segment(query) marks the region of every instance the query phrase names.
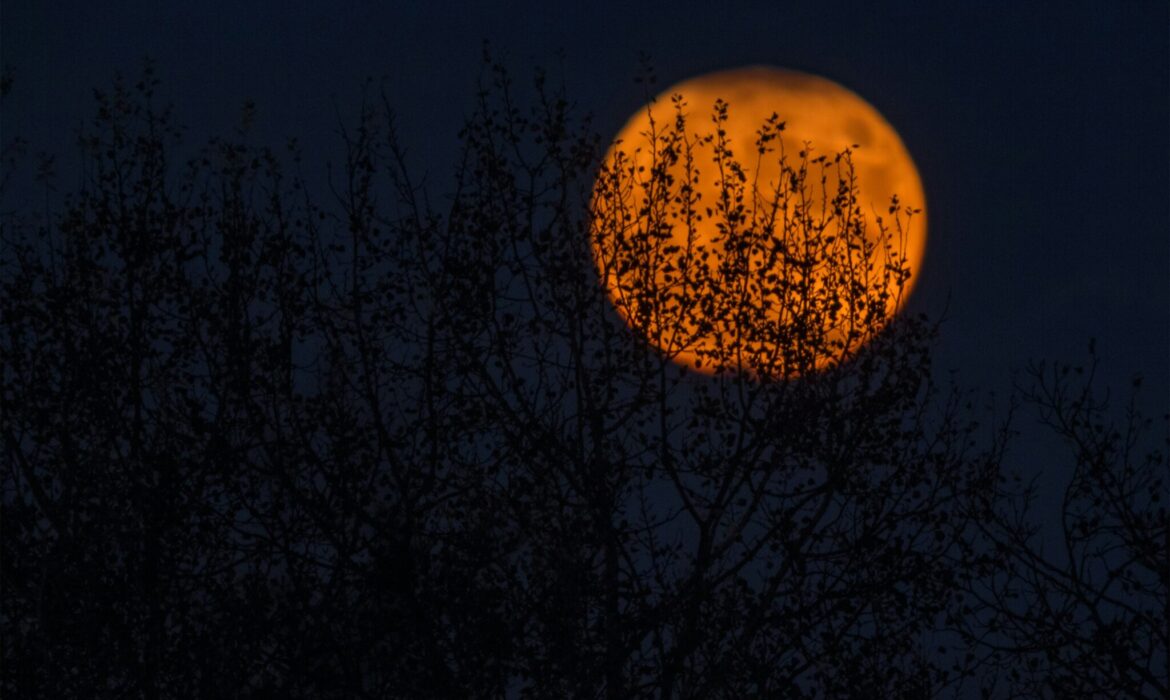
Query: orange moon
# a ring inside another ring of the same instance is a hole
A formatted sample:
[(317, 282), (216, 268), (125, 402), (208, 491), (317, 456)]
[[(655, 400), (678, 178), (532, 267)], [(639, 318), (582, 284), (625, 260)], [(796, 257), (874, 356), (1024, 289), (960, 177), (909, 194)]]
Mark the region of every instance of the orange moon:
[[(926, 248), (925, 194), (914, 162), (896, 131), (876, 109), (852, 91), (825, 78), (790, 70), (758, 66), (706, 74), (671, 86), (626, 122), (607, 152), (601, 173), (622, 171), (630, 203), (619, 216), (613, 205), (600, 202), (606, 196), (595, 183), (593, 199), (593, 257), (615, 308), (628, 324), (642, 331), (649, 343), (674, 362), (708, 374), (716, 369), (710, 360), (718, 344), (725, 356), (731, 322), (679, 310), (673, 317), (647, 315), (639, 322), (635, 309), (649, 307), (648, 287), (629, 283), (629, 266), (616, 258), (600, 229), (622, 227), (626, 236), (648, 235), (648, 204), (655, 196), (648, 178), (657, 163), (668, 171), (672, 183), (691, 181), (698, 215), (688, 217), (685, 226), (677, 214), (657, 219), (675, 222), (656, 226), (660, 237), (680, 251), (699, 244), (714, 249), (720, 237), (718, 212), (713, 216), (710, 208), (722, 195), (721, 184), (730, 178), (717, 172), (715, 145), (699, 138), (723, 129), (725, 146), (742, 166), (746, 188), (775, 193), (783, 184), (781, 153), (790, 166), (822, 156), (829, 158), (818, 171), (810, 163), (807, 182), (831, 199), (837, 188), (837, 170), (831, 171), (829, 184), (821, 185), (821, 175), (839, 152), (850, 148), (855, 190), (855, 219), (864, 219), (857, 228), (872, 244), (885, 229), (886, 243), (909, 276), (899, 283), (887, 278), (883, 324), (900, 309), (917, 278)], [(671, 97), (678, 96), (698, 177), (688, 178), (681, 159), (664, 166), (651, 141), (675, 125), (678, 114)], [(836, 346), (840, 351), (778, 372), (785, 378), (825, 368), (848, 356), (864, 339), (852, 343), (853, 336)], [(677, 278), (678, 263), (669, 257), (647, 252), (640, 262), (660, 285)], [(759, 157), (758, 130), (773, 114), (785, 125), (771, 144), (775, 149)], [(717, 125), (711, 119), (717, 99), (727, 104), (726, 120)], [(743, 359), (723, 362), (723, 369), (752, 370)], [(892, 196), (899, 200), (898, 217), (890, 211)], [(768, 350), (758, 342), (750, 349), (758, 355)], [(776, 310), (775, 324), (786, 322)], [(774, 276), (757, 284), (775, 284)]]

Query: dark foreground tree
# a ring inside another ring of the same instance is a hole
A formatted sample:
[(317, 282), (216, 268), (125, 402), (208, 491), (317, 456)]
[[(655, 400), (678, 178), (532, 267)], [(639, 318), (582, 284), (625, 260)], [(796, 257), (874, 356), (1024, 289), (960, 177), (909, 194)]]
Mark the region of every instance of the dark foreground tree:
[(1044, 465), (1059, 470), (1066, 486), (1058, 510), (1042, 512), (1036, 482), (1006, 484), (986, 515), (978, 519), (979, 544), (986, 554), (959, 623), (999, 687), (1022, 697), (1167, 697), (1170, 624), (1170, 517), (1167, 510), (1167, 446), (1170, 442), (1166, 415), (1157, 423), (1142, 415), (1137, 400), (1138, 378), (1120, 416), (1110, 410), (1108, 393), (1093, 384), (1098, 361), (1091, 347), (1089, 367), (1039, 363), (1029, 368), (1029, 382), (1018, 390), (1019, 407), (1051, 430), (1073, 458)]
[[(412, 180), (385, 104), (365, 101), (356, 124), (342, 131), (345, 158), (328, 206), (315, 205), (290, 153), (252, 146), (246, 130), (210, 144), (180, 167), (174, 119), (152, 105), (153, 77), (98, 95), (96, 120), (83, 136), (85, 184), (44, 217), (5, 210), (0, 345), (2, 368), (4, 689), (20, 697), (752, 697), (881, 697), (945, 695), (981, 669), (937, 648), (989, 619), (986, 607), (965, 616), (966, 595), (1004, 572), (987, 543), (1020, 548), (1000, 518), (998, 442), (979, 448), (965, 402), (933, 382), (928, 353), (936, 328), (921, 318), (883, 319), (885, 279), (905, 280), (905, 267), (884, 248), (892, 231), (865, 231), (846, 154), (816, 160), (769, 150), (781, 126), (762, 125), (759, 157), (783, 158), (791, 188), (764, 193), (728, 178), (721, 203), (701, 203), (669, 166), (640, 171), (602, 164), (603, 147), (565, 98), (539, 80), (522, 105), (504, 71), (491, 69), (464, 132), (462, 166), (441, 208)], [(662, 163), (734, 173), (741, 158), (718, 140), (722, 105), (701, 125), (661, 104), (663, 128), (646, 145)], [(709, 357), (712, 375), (683, 370), (645, 333), (689, 326), (704, 314), (733, 319), (737, 335)], [(710, 205), (727, 235), (693, 250), (672, 249), (663, 229)], [(620, 315), (599, 280), (613, 274), (640, 293)], [(1155, 629), (1139, 647), (1111, 647), (1133, 659), (1167, 648)], [(687, 158), (704, 137), (718, 146), (711, 164)], [(648, 266), (672, 259), (680, 275), (667, 281)], [(778, 349), (742, 361), (742, 347)], [(1059, 638), (1051, 648), (1070, 651), (1081, 639)]]
[[(849, 156), (784, 166), (793, 188), (766, 194), (729, 177), (721, 202), (695, 203), (689, 179), (740, 168), (717, 132), (725, 111), (714, 111), (715, 124), (692, 124), (668, 105), (663, 129), (646, 146), (657, 154), (647, 171), (610, 167), (598, 179), (596, 142), (571, 140), (562, 97), (539, 92), (532, 114), (514, 108), (507, 78), (500, 75), (464, 136), (469, 150), (449, 225), (435, 228), (436, 244), (462, 266), (452, 287), (433, 295), (452, 339), (451, 379), (461, 404), (482, 407), (478, 422), (500, 480), (499, 505), (520, 527), (519, 547), (501, 574), (527, 619), (516, 663), (519, 679), (537, 695), (690, 696), (876, 692), (891, 695), (928, 689), (949, 680), (922, 646), (955, 583), (955, 541), (965, 527), (966, 501), (991, 483), (985, 463), (971, 453), (959, 408), (937, 398), (926, 357), (932, 329), (916, 318), (887, 326), (867, 309), (884, 308), (885, 276), (904, 273), (884, 257), (884, 235), (867, 237), (849, 181)], [(715, 377), (686, 373), (645, 340), (655, 329), (680, 329), (674, 348), (686, 347), (687, 316), (736, 315), (738, 334), (705, 360), (721, 370)], [(727, 231), (716, 243), (679, 250), (662, 231), (706, 204)], [(600, 284), (596, 263), (631, 291), (625, 326)], [(736, 352), (763, 339), (780, 350), (736, 372)], [(835, 326), (851, 322), (866, 344), (860, 356), (834, 338)], [(708, 166), (689, 157), (710, 131), (717, 161)], [(752, 277), (790, 283), (788, 296), (750, 285)], [(657, 276), (649, 260), (674, 259), (677, 280)], [(814, 284), (809, 269), (844, 278), (840, 287)], [(784, 305), (788, 325), (771, 324), (767, 304)], [(777, 126), (762, 125), (760, 157), (783, 157), (764, 148)], [(696, 171), (674, 178), (668, 165), (690, 162)], [(781, 234), (791, 245), (783, 254), (770, 255)], [(794, 367), (806, 374), (800, 379), (777, 381)], [(828, 356), (836, 368), (811, 373)]]

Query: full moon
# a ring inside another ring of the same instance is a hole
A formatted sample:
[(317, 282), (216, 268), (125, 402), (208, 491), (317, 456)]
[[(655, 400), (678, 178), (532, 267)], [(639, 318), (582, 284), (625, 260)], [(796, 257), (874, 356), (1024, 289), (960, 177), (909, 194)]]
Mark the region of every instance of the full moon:
[(707, 374), (734, 369), (781, 379), (821, 370), (848, 358), (902, 307), (917, 278), (926, 247), (925, 197), (917, 169), (897, 132), (873, 106), (847, 88), (822, 77), (773, 67), (748, 67), (703, 75), (671, 86), (628, 120), (608, 150), (593, 193), (591, 234), (594, 261), (618, 314), (669, 360)]

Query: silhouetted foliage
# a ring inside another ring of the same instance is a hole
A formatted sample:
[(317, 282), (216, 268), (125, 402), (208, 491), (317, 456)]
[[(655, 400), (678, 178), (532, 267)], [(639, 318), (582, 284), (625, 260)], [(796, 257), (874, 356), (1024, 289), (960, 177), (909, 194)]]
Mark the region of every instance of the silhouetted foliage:
[(1158, 426), (1137, 410), (1136, 394), (1142, 380), (1134, 378), (1131, 397), (1120, 420), (1110, 413), (1108, 395), (1093, 385), (1098, 363), (1093, 347), (1088, 368), (1063, 364), (1033, 364), (1028, 371), (1029, 382), (1017, 390), (1017, 408), (1028, 408), (1071, 451), (1071, 467), (1058, 511), (1039, 514), (1037, 480), (1007, 482), (984, 517), (978, 518), (980, 543), (986, 555), (977, 566), (966, 606), (954, 621), (987, 655), (981, 659), (1014, 697), (1158, 697), (1167, 695), (1170, 552), (1167, 506), (1166, 446), (1170, 442), (1165, 415), (1160, 438), (1151, 432)]
[[(1025, 394), (1078, 449), (1065, 526), (1071, 561), (1053, 564), (1036, 546), (1000, 473), (1004, 440), (983, 440), (962, 393), (935, 384), (929, 352), (938, 327), (919, 316), (884, 321), (873, 275), (905, 279), (906, 269), (863, 229), (847, 154), (787, 165), (790, 189), (767, 197), (740, 182), (712, 212), (727, 224), (728, 237), (701, 251), (670, 250), (659, 228), (697, 203), (661, 169), (645, 174), (601, 167), (604, 145), (571, 103), (540, 76), (522, 99), (504, 69), (488, 63), (452, 189), (437, 205), (412, 176), (387, 104), (367, 91), (357, 122), (340, 130), (345, 154), (326, 207), (309, 195), (295, 143), (282, 152), (250, 143), (251, 106), (233, 137), (213, 141), (181, 164), (182, 136), (171, 113), (154, 105), (155, 76), (96, 93), (97, 116), (81, 136), (84, 183), (46, 215), (4, 211), (0, 347), (2, 361), (4, 693), (16, 697), (921, 697), (943, 695), (1002, 667), (1014, 693), (1043, 687), (1059, 695), (1165, 688), (1166, 550), (1161, 455), (1140, 461), (1134, 434), (1097, 428), (1103, 409), (1057, 381)], [(740, 331), (708, 375), (682, 369), (618, 316), (594, 265), (594, 245), (657, 305), (629, 315), (664, 328), (704, 314), (735, 314)], [(708, 129), (673, 112), (650, 146), (667, 158), (687, 158), (687, 139)], [(720, 265), (679, 265), (685, 284), (638, 274), (637, 259), (706, 254)], [(801, 271), (818, 266), (845, 279), (839, 288), (800, 283)], [(769, 248), (776, 226), (801, 239), (801, 251)], [(794, 296), (771, 294), (752, 276), (763, 267)], [(790, 218), (755, 217), (779, 197), (788, 199)], [(711, 289), (749, 286), (735, 307)], [(787, 305), (787, 325), (770, 324), (766, 305)], [(733, 173), (737, 155), (722, 147), (717, 165)], [(742, 347), (780, 349), (733, 362)]]

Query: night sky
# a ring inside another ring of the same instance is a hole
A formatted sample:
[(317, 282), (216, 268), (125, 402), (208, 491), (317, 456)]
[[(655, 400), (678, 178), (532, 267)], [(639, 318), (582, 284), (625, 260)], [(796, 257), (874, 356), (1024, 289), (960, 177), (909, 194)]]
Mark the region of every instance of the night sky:
[[(367, 76), (390, 96), (410, 165), (425, 179), (434, 202), (451, 187), (462, 121), (471, 114), (485, 40), (525, 87), (534, 69), (543, 66), (602, 134), (614, 134), (643, 101), (639, 55), (648, 56), (658, 76), (656, 91), (701, 73), (755, 64), (792, 68), (827, 77), (857, 92), (887, 117), (916, 161), (926, 191), (929, 229), (925, 260), (910, 308), (946, 319), (935, 357), (940, 373), (954, 368), (963, 387), (1004, 396), (1017, 373), (1033, 360), (1085, 361), (1091, 337), (1102, 359), (1100, 378), (1124, 395), (1135, 372), (1144, 375), (1142, 406), (1150, 415), (1165, 413), (1170, 383), (1170, 2), (781, 2), (566, 3), (532, 2), (160, 2), (119, 2), (5, 2), (0, 9), (2, 63), (15, 79), (3, 111), (0, 136), (28, 138), (31, 152), (57, 153), (58, 195), (76, 188), (78, 155), (74, 134), (93, 111), (92, 88), (107, 86), (116, 73), (135, 77), (145, 56), (157, 64), (162, 100), (173, 102), (191, 147), (234, 128), (246, 100), (256, 103), (255, 139), (277, 147), (296, 136), (305, 150), (304, 168), (320, 170), (344, 153), (337, 122), (355, 114)], [(1047, 447), (1026, 442), (1014, 458), (1030, 462)], [(1040, 459), (1027, 468), (1042, 472), (1055, 460)], [(34, 196), (18, 186), (8, 197)], [(1055, 487), (1061, 474), (1044, 474)]]
[(405, 3), (118, 3), (116, 7), (65, 2), (4, 5), (3, 60), (16, 78), (2, 129), (29, 138), (33, 149), (57, 153), (61, 174), (75, 155), (71, 135), (91, 110), (91, 88), (108, 84), (115, 72), (134, 75), (145, 55), (157, 60), (164, 98), (173, 101), (194, 142), (232, 128), (248, 98), (257, 104), (257, 133), (277, 144), (296, 135), (318, 167), (340, 154), (336, 115), (356, 108), (364, 77), (377, 79), (393, 100), (411, 163), (438, 196), (449, 184), (463, 118), (470, 113), (485, 40), (523, 80), (539, 65), (565, 82), (569, 97), (609, 135), (640, 105), (639, 53), (651, 57), (660, 89), (698, 73), (751, 64), (768, 64), (821, 74), (858, 92), (880, 110), (899, 131), (919, 168), (927, 191), (930, 233), (926, 260), (912, 302), (916, 309), (948, 317), (937, 356), (941, 367), (959, 369), (966, 384), (982, 389), (1007, 389), (1012, 371), (1037, 358), (1084, 360), (1088, 339), (1095, 336), (1107, 378), (1117, 383), (1140, 371), (1156, 406), (1167, 395), (1170, 339), (1170, 219), (1167, 3), (1104, 3), (1001, 3), (728, 3), (715, 10), (706, 3)]

